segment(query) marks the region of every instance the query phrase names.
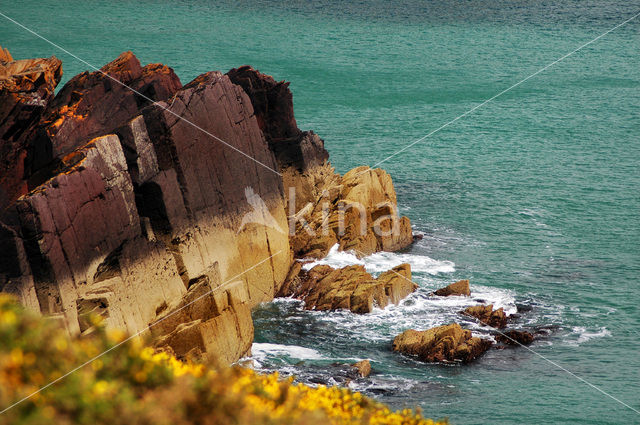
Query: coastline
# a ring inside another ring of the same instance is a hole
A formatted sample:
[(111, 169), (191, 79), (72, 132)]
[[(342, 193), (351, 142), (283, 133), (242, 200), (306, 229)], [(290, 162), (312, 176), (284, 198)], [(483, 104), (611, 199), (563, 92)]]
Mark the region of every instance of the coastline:
[[(231, 313), (252, 310), (254, 369), (263, 373), (278, 371), (302, 383), (342, 384), (395, 408), (419, 406), (432, 417), (450, 417), (456, 423), (475, 423), (489, 417), (497, 423), (547, 422), (634, 422), (633, 387), (637, 361), (633, 351), (638, 324), (635, 306), (638, 234), (633, 226), (638, 208), (636, 163), (637, 57), (633, 52), (634, 27), (629, 24), (461, 121), (385, 165), (398, 192), (398, 204), (424, 238), (397, 254), (384, 252), (358, 258), (344, 251), (304, 265), (307, 271), (319, 263), (339, 269), (360, 263), (373, 278), (404, 262), (411, 265), (411, 279), (421, 287), (396, 305), (359, 315), (347, 310), (327, 311), (305, 310), (305, 300), (281, 299), (251, 307), (229, 303), (233, 295), (249, 298), (249, 283), (264, 278), (265, 286), (251, 286), (255, 297), (269, 298), (269, 259), (254, 258), (257, 273), (221, 281), (219, 269), (200, 271), (196, 260), (179, 265), (178, 258), (197, 259), (200, 245), (215, 243), (199, 234), (175, 240), (190, 249), (170, 251), (161, 237), (173, 230), (165, 216), (180, 217), (182, 210), (152, 212), (162, 191), (150, 184), (140, 197), (148, 220), (140, 220), (143, 238), (101, 262), (100, 285), (127, 286), (121, 274), (167, 266), (177, 274), (152, 276), (166, 282), (162, 296), (182, 298), (183, 290), (192, 281), (192, 296), (225, 282), (226, 296), (210, 300), (195, 313), (213, 324), (234, 323), (236, 335), (249, 334), (249, 320), (212, 320), (222, 308)], [(172, 66), (185, 82), (211, 68), (227, 70), (243, 62), (290, 81), (295, 96), (296, 118), (302, 129), (314, 129), (326, 142), (332, 165), (341, 175), (364, 162), (373, 164), (524, 76), (616, 25), (636, 12), (624, 3), (519, 4), (510, 9), (499, 3), (434, 4), (369, 2), (367, 7), (310, 2), (293, 9), (272, 3), (238, 4), (225, 2), (96, 6), (92, 2), (16, 4), (6, 13), (93, 64), (103, 65), (126, 49), (134, 51), (144, 63), (159, 61)], [(409, 328), (421, 330), (457, 322), (482, 337), (493, 338), (493, 331), (459, 312), (481, 304), (522, 316), (509, 324), (549, 331), (530, 348), (624, 402), (619, 404), (527, 350), (490, 350), (472, 365), (426, 364), (391, 351), (393, 339)], [(52, 49), (9, 23), (1, 32), (15, 57), (30, 58), (52, 54)], [(160, 311), (144, 307), (142, 314), (160, 318), (174, 310), (146, 294), (144, 285), (139, 294), (122, 291), (114, 295), (136, 301), (124, 313), (137, 327), (139, 305), (160, 303)], [(261, 198), (268, 212), (274, 202), (259, 189), (239, 194), (245, 208), (233, 225), (247, 232), (270, 226), (250, 224), (259, 217), (248, 200)], [(360, 359), (371, 360), (372, 376), (343, 383), (341, 367)], [(123, 150), (132, 185), (153, 175), (133, 171), (154, 165), (150, 157), (131, 163), (128, 153), (146, 150), (142, 145)], [(471, 279), (471, 297), (437, 297), (430, 294), (460, 279)], [(164, 172), (161, 188), (174, 181), (172, 193), (182, 197), (181, 178), (175, 170)], [(10, 176), (18, 190), (37, 164), (30, 162)], [(11, 251), (9, 273), (18, 277), (23, 257)], [(116, 137), (132, 140), (140, 125), (127, 123)], [(65, 58), (65, 81), (85, 66)], [(221, 271), (231, 278), (252, 265), (242, 263)], [(232, 358), (249, 345), (244, 343), (221, 350)], [(161, 251), (152, 260), (134, 253), (156, 247)], [(269, 211), (267, 222), (282, 229), (282, 219)], [(208, 221), (202, 233), (211, 235), (220, 223)], [(202, 344), (195, 332), (185, 346)], [(37, 185), (52, 170), (25, 183)], [(101, 302), (85, 304), (85, 311), (103, 307)], [(15, 236), (0, 225), (0, 232), (13, 242)], [(0, 176), (6, 156), (0, 150)], [(314, 247), (321, 253), (331, 240)], [(230, 231), (223, 241), (238, 237)], [(92, 323), (78, 324), (87, 332)], [(256, 241), (257, 230), (245, 242)]]
[[(54, 96), (62, 65), (56, 58), (12, 61), (10, 55), (4, 58), (11, 89), (5, 85), (4, 96), (14, 104), (6, 113), (2, 149), (14, 153), (5, 157), (2, 176), (2, 291), (17, 295), (22, 304), (46, 316), (59, 319), (72, 336), (91, 330), (87, 317), (95, 313), (105, 318), (106, 326), (134, 334), (145, 333), (148, 326), (158, 346), (168, 347), (181, 358), (206, 358), (229, 364), (248, 354), (253, 340), (251, 309), (263, 301), (271, 301), (285, 283), (297, 277), (300, 258), (323, 258), (337, 242), (342, 250), (356, 250), (364, 254), (402, 249), (413, 242), (408, 218), (398, 216), (395, 192), (389, 174), (362, 166), (340, 177), (331, 167), (322, 139), (312, 132), (299, 130), (296, 124), (289, 85), (245, 66), (226, 73), (206, 72), (183, 86), (173, 71), (163, 64), (141, 65), (132, 52), (125, 52), (98, 72), (77, 74)], [(376, 295), (366, 291), (362, 302), (372, 304)], [(31, 113), (27, 120), (17, 118), (27, 108)], [(37, 107), (32, 108), (34, 92), (38, 97)], [(391, 298), (397, 304), (402, 295)]]

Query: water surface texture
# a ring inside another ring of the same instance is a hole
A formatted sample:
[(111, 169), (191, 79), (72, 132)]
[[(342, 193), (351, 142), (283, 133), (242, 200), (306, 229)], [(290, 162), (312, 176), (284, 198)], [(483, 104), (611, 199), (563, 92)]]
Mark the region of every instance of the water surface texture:
[[(337, 364), (370, 357), (375, 372), (370, 379), (353, 381), (350, 386), (396, 407), (420, 406), (429, 417), (449, 417), (454, 424), (509, 423), (640, 423), (639, 415), (549, 362), (568, 370), (640, 411), (639, 303), (640, 299), (640, 21), (636, 19), (383, 164), (394, 178), (401, 210), (426, 237), (405, 253), (375, 255), (364, 262), (374, 274), (408, 260), (421, 288), (401, 305), (361, 317), (348, 313), (305, 312), (297, 302), (280, 300), (256, 310), (255, 367), (296, 375), (306, 383), (332, 383)], [(131, 50), (144, 62), (161, 62), (172, 66), (185, 83), (202, 72), (250, 64), (264, 72), (291, 82), (299, 127), (316, 131), (324, 140), (339, 173), (361, 164), (372, 165), (639, 12), (639, 1), (313, 1), (275, 2), (141, 1), (0, 1), (0, 10), (90, 63), (100, 67), (125, 50)], [(519, 324), (543, 329), (548, 334), (527, 349), (493, 350), (473, 364), (465, 366), (425, 365), (390, 352), (392, 338), (407, 327), (424, 328), (460, 319), (455, 312), (479, 300), (493, 302), (513, 312), (524, 309)], [(0, 17), (0, 42), (17, 58), (57, 55), (64, 61), (65, 80), (89, 67)], [(461, 278), (471, 279), (474, 298), (438, 300), (428, 297), (429, 291)], [(334, 252), (327, 261), (336, 265), (354, 263), (355, 257)]]

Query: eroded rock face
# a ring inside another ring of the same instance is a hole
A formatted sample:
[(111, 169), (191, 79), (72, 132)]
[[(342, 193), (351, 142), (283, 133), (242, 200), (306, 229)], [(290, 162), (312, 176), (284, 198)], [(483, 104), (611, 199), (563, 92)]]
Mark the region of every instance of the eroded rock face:
[(283, 177), (288, 215), (298, 217), (291, 240), (296, 258), (320, 258), (325, 256), (334, 244), (339, 243), (341, 250), (354, 250), (360, 257), (379, 251), (395, 251), (406, 247), (413, 242), (409, 219), (398, 215), (396, 197), (390, 176), (382, 170), (359, 167), (342, 176), (338, 175), (327, 162), (328, 154), (324, 148), (324, 142), (312, 132), (303, 132), (297, 126), (293, 113), (292, 95), (285, 81), (278, 82), (248, 66), (244, 66), (227, 72), (232, 82), (241, 86), (250, 98), (259, 124), (271, 149), (275, 155)]
[(84, 72), (72, 78), (60, 91), (48, 105), (39, 124), (34, 131), (27, 160), (28, 173), (32, 187), (47, 179), (51, 172), (51, 163), (76, 149), (95, 137), (110, 133), (138, 114), (141, 109), (153, 101), (164, 100), (173, 95), (181, 86), (180, 81), (171, 68), (158, 64), (152, 64), (142, 67), (138, 59), (130, 52), (125, 52), (116, 59), (95, 72)]
[(284, 81), (276, 82), (271, 76), (263, 74), (248, 65), (228, 71), (227, 75), (232, 82), (242, 87), (251, 101), (259, 125), (276, 158), (281, 169), (292, 167), (301, 172), (313, 167), (322, 165), (328, 160), (329, 154), (324, 148), (324, 143), (314, 132), (303, 132), (298, 127), (294, 116), (292, 94), (289, 88), (289, 83)]
[(53, 97), (54, 91), (62, 76), (62, 62), (55, 57), (34, 59), (14, 60), (6, 49), (0, 48), (0, 210), (20, 196), (26, 194), (28, 190), (28, 184), (24, 181), (27, 140), (26, 136), (38, 122), (48, 104)]
[[(300, 267), (293, 266), (287, 219), (287, 184), (301, 187), (301, 203), (314, 205), (302, 214), (310, 213), (325, 190), (334, 202), (366, 193), (366, 213), (374, 217), (389, 207), (368, 205), (381, 199), (396, 204), (389, 176), (376, 170), (347, 178), (347, 186), (328, 164), (322, 140), (314, 134), (297, 129), (288, 86), (247, 67), (224, 74), (217, 72), (204, 73), (183, 87), (171, 69), (158, 63), (142, 67), (134, 55), (127, 51), (100, 71), (74, 76), (55, 97), (51, 98), (62, 71), (56, 58), (24, 63), (24, 73), (11, 64), (11, 85), (2, 78), (0, 96), (11, 96), (13, 109), (2, 110), (2, 148), (15, 153), (0, 169), (0, 187), (6, 188), (0, 216), (0, 291), (13, 293), (29, 308), (60, 319), (72, 334), (91, 331), (90, 314), (103, 315), (107, 325), (135, 334), (149, 327), (158, 345), (183, 357), (208, 357), (227, 364), (249, 353), (253, 336), (251, 308), (260, 302), (271, 300), (276, 292), (292, 293), (301, 289)], [(307, 287), (325, 308), (348, 308), (362, 313), (400, 300), (415, 289), (407, 264), (374, 278), (363, 270), (335, 271), (347, 284), (345, 288), (327, 286), (327, 293)], [(304, 240), (299, 252), (322, 256), (336, 243), (348, 244), (344, 236), (332, 232)], [(406, 243), (395, 236), (382, 240), (368, 236), (365, 243), (348, 245), (365, 250), (393, 249)], [(23, 115), (23, 97), (40, 99), (33, 115)], [(0, 67), (13, 63), (4, 49), (0, 53)], [(313, 226), (330, 224), (329, 218)]]
[(481, 355), (491, 347), (492, 341), (471, 336), (471, 331), (462, 328), (457, 324), (449, 324), (423, 331), (407, 330), (395, 338), (393, 342), (393, 350), (405, 354), (412, 355), (425, 362), (448, 362), (459, 361), (465, 363), (469, 362)]
[(297, 278), (289, 278), (278, 295), (283, 296), (291, 296), (305, 301), (305, 309), (328, 310), (346, 309), (359, 314), (368, 313), (372, 311), (374, 307), (383, 308), (392, 303), (397, 304), (404, 298), (417, 289), (417, 285), (412, 282), (409, 264), (402, 264), (380, 275), (377, 279), (372, 276), (360, 264), (337, 269), (324, 265), (319, 265), (308, 271), (301, 271)]
[(253, 327), (247, 284), (241, 280), (222, 284), (217, 262), (205, 274), (191, 281), (188, 291), (179, 302), (174, 302), (160, 314), (151, 329), (157, 347), (170, 347), (172, 352), (179, 358), (206, 359), (215, 361), (219, 364), (229, 364), (249, 354), (253, 340)]
[[(153, 246), (141, 239), (140, 223), (136, 208), (133, 188), (118, 138), (111, 135), (95, 139), (63, 160), (65, 167), (59, 174), (18, 201), (13, 208), (13, 213), (19, 221), (22, 240), (17, 242), (26, 252), (40, 310), (46, 314), (63, 316), (70, 332), (77, 333), (83, 330), (78, 320), (78, 311), (85, 312), (93, 301), (98, 304), (119, 305), (109, 315), (109, 323), (132, 332), (140, 331), (155, 315), (156, 304), (179, 295), (185, 290), (176, 272), (163, 273), (162, 269), (172, 265), (173, 259), (162, 246)], [(130, 288), (128, 283), (143, 282), (151, 278), (154, 283), (146, 292), (142, 287)]]
[(476, 318), (484, 325), (499, 328), (505, 328), (507, 324), (507, 317), (502, 307), (498, 309), (494, 310), (492, 305), (479, 305), (466, 308), (462, 313), (463, 314)]
[[(226, 76), (216, 71), (201, 75), (176, 93), (171, 103), (161, 102), (144, 109), (143, 114), (148, 134), (157, 156), (157, 164), (161, 173), (172, 173), (151, 180), (148, 185), (154, 188), (140, 204), (150, 217), (155, 232), (172, 244), (186, 280), (199, 276), (213, 263), (218, 262), (223, 281), (235, 276), (247, 283), (252, 306), (260, 302), (270, 300), (285, 278), (291, 263), (282, 182), (277, 172), (277, 164), (259, 128), (247, 95)], [(184, 221), (183, 210), (188, 220)]]
[(469, 280), (461, 280), (446, 286), (448, 287), (440, 288), (433, 293), (438, 296), (470, 296)]

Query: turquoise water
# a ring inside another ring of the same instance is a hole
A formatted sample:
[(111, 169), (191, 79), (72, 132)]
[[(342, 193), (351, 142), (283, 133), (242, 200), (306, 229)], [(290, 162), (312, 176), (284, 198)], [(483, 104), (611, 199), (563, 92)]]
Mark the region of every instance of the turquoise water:
[[(368, 258), (367, 265), (374, 272), (406, 260), (414, 265), (414, 277), (422, 288), (402, 305), (361, 318), (347, 313), (305, 313), (296, 302), (275, 302), (256, 310), (256, 358), (261, 368), (297, 374), (303, 382), (332, 382), (333, 364), (369, 357), (376, 373), (370, 378), (350, 385), (396, 407), (420, 405), (427, 416), (449, 417), (454, 424), (497, 423), (640, 423), (640, 415), (557, 367), (565, 368), (623, 402), (640, 411), (639, 301), (640, 239), (640, 20), (633, 21), (381, 165), (393, 175), (401, 209), (426, 236), (407, 253)], [(360, 164), (372, 165), (640, 11), (640, 1), (515, 1), (291, 2), (182, 2), (0, 1), (0, 10), (98, 67), (125, 50), (133, 50), (143, 62), (163, 62), (173, 67), (184, 82), (209, 69), (224, 70), (247, 63), (291, 83), (299, 127), (317, 131), (325, 140), (334, 166), (341, 172)], [(392, 337), (406, 327), (424, 327), (459, 319), (455, 312), (467, 304), (429, 299), (427, 292), (459, 278), (470, 278), (475, 298), (523, 310), (518, 325), (543, 328), (548, 332), (530, 349), (493, 350), (474, 364), (460, 367), (421, 364), (389, 352)], [(0, 17), (0, 44), (10, 49), (16, 58), (56, 55), (63, 59), (66, 79), (88, 67)], [(335, 264), (353, 260), (336, 254), (331, 259)]]

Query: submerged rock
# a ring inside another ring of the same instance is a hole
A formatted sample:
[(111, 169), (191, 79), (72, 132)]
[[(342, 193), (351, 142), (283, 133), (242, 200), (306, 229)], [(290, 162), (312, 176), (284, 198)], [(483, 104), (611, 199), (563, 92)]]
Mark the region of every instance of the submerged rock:
[(493, 311), (493, 304), (489, 305), (484, 305), (472, 306), (467, 308), (461, 312), (462, 314), (473, 317), (479, 320), (481, 324), (497, 328), (505, 328), (507, 324), (507, 317), (502, 307)]
[(383, 308), (390, 304), (396, 304), (418, 288), (411, 280), (410, 264), (402, 264), (380, 275), (377, 279), (367, 272), (363, 266), (359, 265), (348, 266), (340, 269), (335, 269), (326, 265), (318, 265), (308, 271), (301, 271), (297, 278), (290, 281), (278, 295), (283, 296), (290, 296), (305, 301), (305, 309), (322, 310), (348, 309), (355, 313), (369, 313), (376, 307)]
[(433, 293), (438, 296), (470, 296), (469, 280), (465, 280), (461, 280), (451, 284), (443, 288), (440, 288)]
[(448, 362), (459, 361), (465, 363), (469, 362), (481, 355), (491, 347), (492, 341), (472, 336), (471, 331), (462, 328), (457, 324), (449, 324), (422, 331), (418, 331), (411, 329), (405, 331), (393, 340), (393, 350), (405, 354), (412, 355), (425, 362)]
[(505, 332), (499, 333), (494, 336), (497, 341), (509, 345), (530, 345), (534, 340), (534, 335), (527, 331), (513, 330), (506, 330)]

